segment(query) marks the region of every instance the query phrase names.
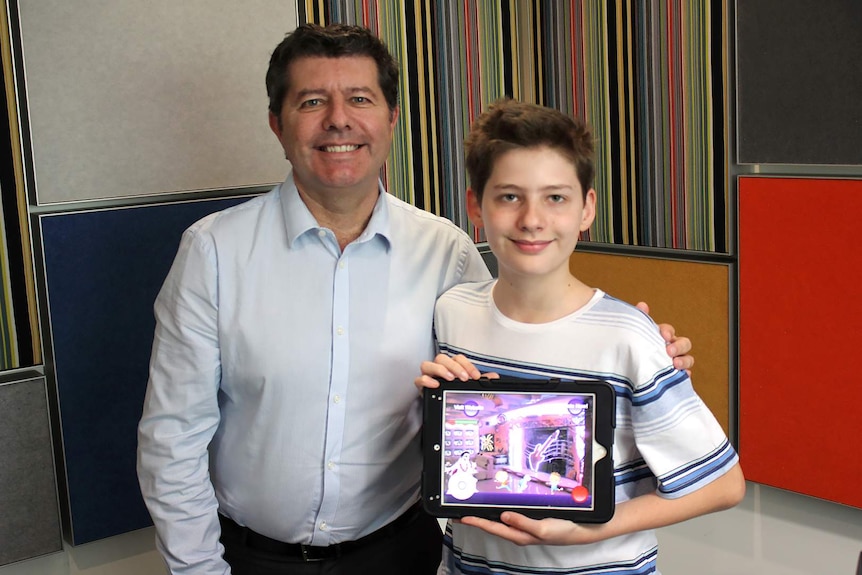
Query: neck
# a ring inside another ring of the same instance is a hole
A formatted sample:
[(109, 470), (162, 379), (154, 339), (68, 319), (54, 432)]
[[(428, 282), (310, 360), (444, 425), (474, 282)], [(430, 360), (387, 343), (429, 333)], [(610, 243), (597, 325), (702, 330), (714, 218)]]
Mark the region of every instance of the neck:
[(502, 273), (494, 288), (493, 295), (495, 305), (506, 317), (524, 323), (547, 323), (569, 315), (587, 304), (594, 295), (594, 289), (586, 285), (570, 274), (560, 278), (511, 278)]
[(358, 193), (354, 191), (348, 192), (338, 192), (326, 195), (308, 194), (297, 184), (297, 189), (301, 198), (320, 226), (332, 230), (342, 250), (350, 243), (358, 238), (366, 228), (379, 195), (379, 191), (376, 185), (373, 190)]

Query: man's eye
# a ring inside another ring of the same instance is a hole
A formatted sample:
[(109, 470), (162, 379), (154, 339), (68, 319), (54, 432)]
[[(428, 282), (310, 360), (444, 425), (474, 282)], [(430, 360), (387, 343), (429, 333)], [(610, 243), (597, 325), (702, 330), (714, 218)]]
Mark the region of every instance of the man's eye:
[(368, 103), (370, 101), (367, 97), (361, 96), (355, 96), (353, 99), (354, 102), (360, 104)]
[(317, 98), (313, 98), (302, 102), (301, 106), (304, 108), (320, 106), (321, 100)]

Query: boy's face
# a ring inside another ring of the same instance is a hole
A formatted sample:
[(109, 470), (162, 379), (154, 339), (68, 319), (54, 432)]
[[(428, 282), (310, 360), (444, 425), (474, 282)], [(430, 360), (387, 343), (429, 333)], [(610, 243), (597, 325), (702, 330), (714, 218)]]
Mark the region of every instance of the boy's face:
[(476, 227), (484, 228), (489, 245), (498, 260), (500, 279), (514, 279), (519, 276), (526, 277), (570, 278), (569, 259), (576, 246), (580, 232), (588, 229), (594, 219), (596, 195), (592, 189), (587, 192), (585, 200), (574, 165), (557, 151), (547, 147), (514, 149), (499, 157), (495, 163), (480, 205), (473, 190), (468, 190), (467, 202), (468, 214)]

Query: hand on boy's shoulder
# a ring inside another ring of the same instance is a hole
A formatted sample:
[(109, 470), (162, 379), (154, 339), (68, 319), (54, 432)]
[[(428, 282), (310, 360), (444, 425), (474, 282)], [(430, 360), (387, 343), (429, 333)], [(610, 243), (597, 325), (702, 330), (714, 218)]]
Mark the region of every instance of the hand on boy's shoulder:
[[(690, 375), (695, 360), (693, 356), (689, 354), (692, 348), (692, 343), (689, 338), (675, 335), (675, 328), (669, 324), (658, 324), (659, 329), (661, 336), (667, 344), (666, 349), (668, 354), (673, 360), (674, 368), (685, 371)], [(649, 316), (649, 307), (647, 303), (643, 302), (638, 302), (635, 306), (640, 310)]]

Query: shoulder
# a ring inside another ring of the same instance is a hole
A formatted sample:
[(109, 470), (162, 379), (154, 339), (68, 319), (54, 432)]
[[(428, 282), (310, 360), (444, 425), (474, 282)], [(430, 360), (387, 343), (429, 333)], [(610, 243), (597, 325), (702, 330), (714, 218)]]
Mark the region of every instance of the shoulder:
[(476, 325), (480, 318), (487, 318), (491, 312), (491, 290), (496, 280), (461, 283), (444, 292), (437, 300), (435, 307), (435, 322), (439, 331), (438, 335), (443, 335), (447, 330), (466, 325)]
[(472, 241), (466, 232), (447, 219), (416, 207), (401, 200), (387, 192), (385, 197), (389, 207), (392, 224), (401, 230), (424, 235), (433, 234), (459, 242), (472, 245)]
[(652, 345), (660, 345), (663, 349), (664, 345), (657, 326), (649, 316), (634, 306), (599, 290), (600, 297), (596, 299), (594, 304), (582, 314), (581, 320), (587, 322), (608, 327), (614, 329), (621, 334), (625, 334), (626, 338)]
[(390, 228), (390, 238), (399, 257), (415, 262), (427, 270), (433, 270), (439, 279), (438, 295), (450, 287), (465, 281), (478, 281), (490, 279), (490, 274), (472, 238), (463, 230), (447, 219), (410, 205), (388, 193), (385, 196), (389, 212)]
[(279, 189), (277, 188), (231, 207), (215, 212), (204, 217), (193, 224), (186, 230), (186, 234), (193, 235), (228, 233), (247, 228), (256, 224), (262, 215), (270, 211), (277, 213), (279, 204)]
[(449, 289), (439, 297), (438, 304), (453, 305), (473, 305), (487, 302), (490, 293), (496, 280), (488, 280), (484, 281), (470, 282), (459, 284)]

